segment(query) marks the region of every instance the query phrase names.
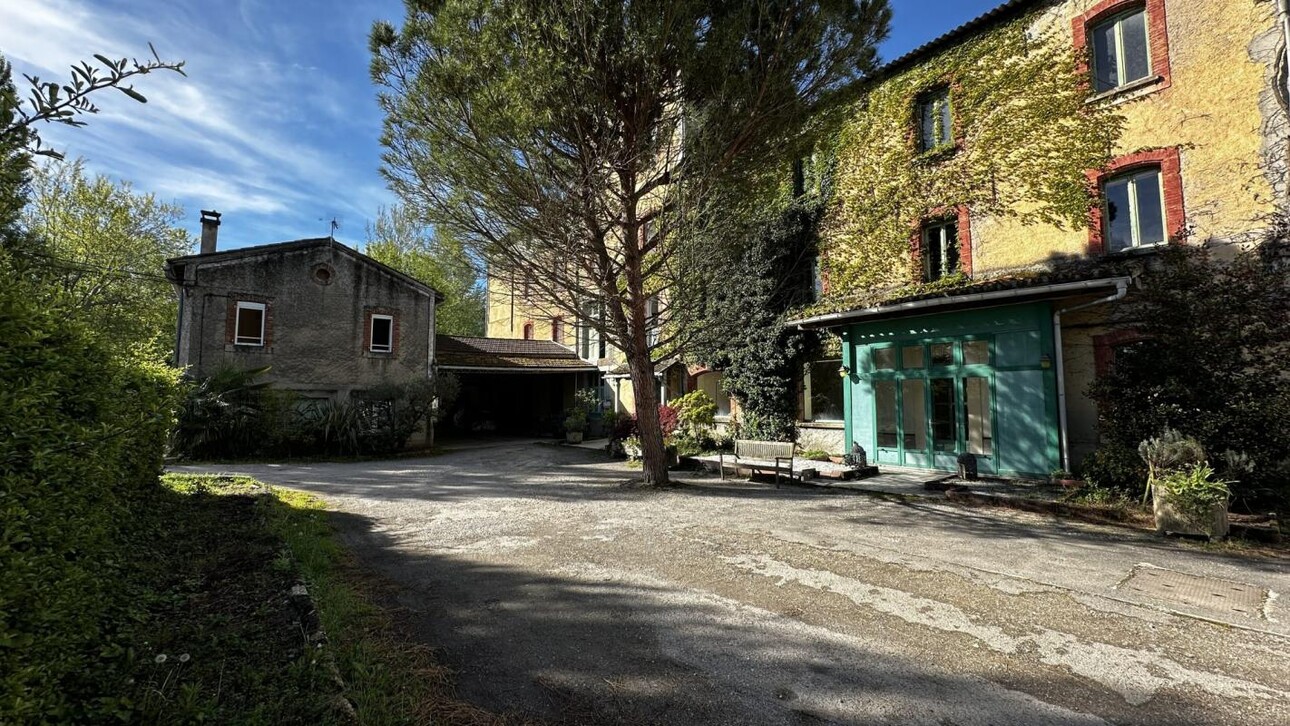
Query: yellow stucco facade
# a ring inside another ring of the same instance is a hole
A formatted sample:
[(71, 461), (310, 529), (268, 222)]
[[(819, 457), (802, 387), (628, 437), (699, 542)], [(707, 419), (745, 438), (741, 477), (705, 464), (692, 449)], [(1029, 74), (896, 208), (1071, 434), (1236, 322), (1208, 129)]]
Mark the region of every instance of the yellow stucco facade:
[[(1168, 0), (1146, 4), (1148, 14), (1163, 14), (1168, 48), (1169, 80), (1092, 102), (1110, 105), (1125, 124), (1111, 155), (1113, 160), (1145, 149), (1179, 148), (1183, 220), (1167, 219), (1167, 227), (1183, 226), (1189, 242), (1240, 242), (1262, 231), (1284, 188), (1284, 138), (1285, 121), (1271, 91), (1280, 39), (1274, 2), (1232, 2), (1225, 0)], [(972, 277), (1040, 264), (1055, 258), (1084, 256), (1089, 248), (1088, 230), (1019, 222), (1015, 219), (971, 215)], [(1034, 35), (1052, 32), (1077, 42), (1074, 22), (1089, 12), (1102, 14), (1144, 5), (1140, 2), (1109, 4), (1092, 0), (1069, 0), (1051, 5), (1034, 20)], [(1161, 60), (1153, 58), (1156, 73)]]

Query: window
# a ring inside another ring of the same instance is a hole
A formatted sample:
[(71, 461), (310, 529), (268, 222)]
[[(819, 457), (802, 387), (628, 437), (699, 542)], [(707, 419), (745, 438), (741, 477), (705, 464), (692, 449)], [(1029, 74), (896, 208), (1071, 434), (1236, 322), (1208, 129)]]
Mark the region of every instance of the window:
[(815, 421), (839, 421), (844, 418), (843, 387), (844, 380), (839, 373), (841, 359), (813, 361), (807, 367), (805, 385), (806, 420)]
[(658, 295), (654, 295), (647, 298), (645, 311), (647, 331), (647, 343), (650, 347), (657, 345), (660, 337), (660, 330), (659, 326), (660, 314), (660, 307)]
[(963, 359), (963, 365), (988, 365), (990, 362), (989, 345), (988, 341), (982, 340), (967, 340), (962, 343)]
[(265, 345), (265, 331), (266, 303), (239, 301), (236, 304), (236, 311), (234, 343), (238, 345), (261, 346)]
[(960, 265), (960, 252), (958, 236), (958, 220), (951, 219), (925, 225), (922, 232), (922, 246), (925, 281), (930, 282), (958, 272)]
[(919, 99), (917, 109), (920, 141), (919, 150), (923, 152), (932, 151), (952, 144), (951, 125), (952, 118), (950, 92), (948, 86), (933, 90)]
[(895, 360), (896, 350), (894, 347), (887, 346), (885, 347), (877, 347), (872, 349), (873, 361), (875, 370), (892, 370), (896, 368), (896, 364)]
[(925, 369), (924, 350), (921, 344), (912, 346), (906, 346), (902, 348), (902, 367), (907, 370)]
[(1166, 227), (1160, 168), (1151, 168), (1107, 179), (1103, 184), (1103, 196), (1104, 204), (1103, 217), (1105, 226), (1104, 233), (1108, 251), (1115, 252), (1160, 244), (1166, 241), (1165, 231)]
[(824, 299), (825, 289), (825, 283), (823, 271), (822, 259), (819, 255), (811, 259), (811, 271), (813, 298), (816, 302)]
[(393, 353), (394, 327), (394, 319), (392, 315), (372, 314), (370, 322), (370, 328), (369, 351), (376, 353)]
[(564, 335), (564, 323), (562, 317), (557, 316), (552, 318), (551, 329), (551, 340), (558, 343), (563, 343)]
[(534, 337), (534, 324), (531, 322), (526, 322), (523, 327), (523, 331), (522, 335), (524, 340), (532, 340)]
[(1091, 39), (1092, 71), (1095, 92), (1099, 93), (1109, 91), (1148, 77), (1151, 73), (1151, 61), (1145, 8), (1139, 7), (1131, 11), (1119, 14), (1089, 28)]
[(577, 329), (577, 348), (579, 357), (591, 361), (606, 357), (605, 347), (594, 322), (601, 319), (600, 308), (597, 303), (592, 302), (583, 304), (581, 310), (583, 319)]

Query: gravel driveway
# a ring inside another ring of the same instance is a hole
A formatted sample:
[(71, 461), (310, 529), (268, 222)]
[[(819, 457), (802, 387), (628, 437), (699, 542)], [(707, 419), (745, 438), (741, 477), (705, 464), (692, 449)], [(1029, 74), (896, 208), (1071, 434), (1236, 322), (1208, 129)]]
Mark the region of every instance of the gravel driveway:
[[(396, 603), (408, 610), (416, 637), (440, 649), (441, 660), (457, 670), (460, 694), (490, 709), (570, 723), (713, 724), (1025, 723), (1284, 724), (1290, 709), (1290, 613), (1275, 593), (1290, 589), (1287, 561), (1238, 557), (1226, 551), (1028, 515), (876, 498), (843, 491), (726, 483), (704, 478), (661, 491), (624, 486), (637, 473), (586, 450), (530, 444), (465, 450), (424, 459), (337, 464), (177, 467), (182, 471), (235, 471), (321, 495), (334, 505), (342, 538), (363, 564), (396, 582)], [(1138, 588), (1145, 577), (1197, 575), (1206, 603)], [(1257, 607), (1242, 612), (1221, 606), (1221, 588), (1258, 593)]]

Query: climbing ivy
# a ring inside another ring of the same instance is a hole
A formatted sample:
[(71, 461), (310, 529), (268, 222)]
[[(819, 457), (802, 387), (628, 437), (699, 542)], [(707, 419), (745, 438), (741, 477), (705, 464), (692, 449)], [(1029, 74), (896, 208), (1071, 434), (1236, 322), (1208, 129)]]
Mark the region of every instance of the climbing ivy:
[[(835, 189), (821, 224), (821, 245), (832, 298), (875, 288), (907, 284), (916, 277), (909, 241), (920, 220), (935, 210), (967, 205), (975, 215), (1076, 228), (1085, 227), (1091, 202), (1085, 171), (1105, 165), (1124, 122), (1111, 106), (1089, 102), (1087, 75), (1068, 40), (1055, 30), (1039, 31), (1040, 15), (1031, 14), (975, 36), (895, 75), (879, 80), (858, 103), (836, 141)], [(920, 153), (917, 138), (917, 103), (930, 89), (949, 88), (954, 145)]]

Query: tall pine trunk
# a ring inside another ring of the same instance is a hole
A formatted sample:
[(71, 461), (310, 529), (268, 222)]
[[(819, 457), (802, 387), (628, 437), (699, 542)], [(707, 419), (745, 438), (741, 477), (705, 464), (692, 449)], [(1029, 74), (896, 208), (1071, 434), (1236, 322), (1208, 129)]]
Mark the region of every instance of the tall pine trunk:
[(658, 409), (659, 405), (654, 367), (648, 352), (634, 352), (628, 354), (628, 363), (632, 382), (638, 429), (642, 452), (644, 482), (651, 485), (663, 485), (668, 483), (668, 463)]

